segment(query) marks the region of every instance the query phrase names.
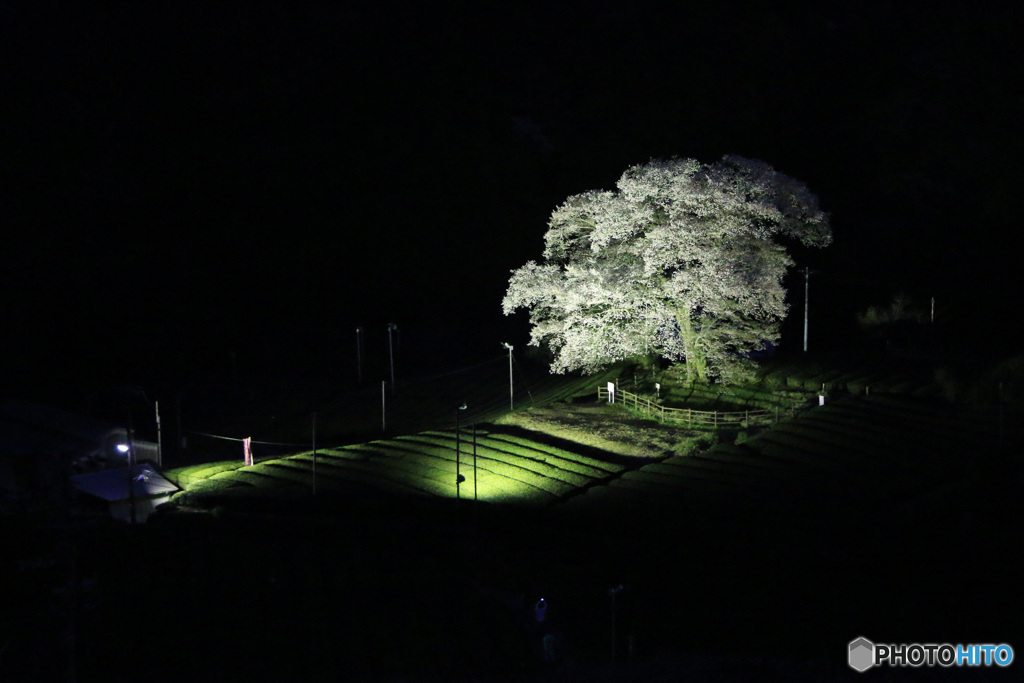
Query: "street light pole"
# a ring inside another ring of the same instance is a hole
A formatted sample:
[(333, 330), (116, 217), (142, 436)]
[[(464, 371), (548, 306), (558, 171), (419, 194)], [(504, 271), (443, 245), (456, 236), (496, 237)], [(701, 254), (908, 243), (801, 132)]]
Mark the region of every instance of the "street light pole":
[(394, 351), (392, 336), (392, 332), (398, 330), (398, 326), (393, 323), (389, 323), (387, 326), (389, 346), (390, 372), (392, 393), (394, 393), (395, 389)]
[(514, 409), (513, 395), (514, 397), (513, 388), (513, 368), (512, 364), (513, 360), (512, 355), (513, 345), (504, 342), (503, 345), (509, 352), (509, 381), (510, 403), (510, 411)]
[(357, 379), (360, 386), (362, 382), (362, 343), (363, 327), (356, 327), (357, 359)]
[(804, 353), (806, 353), (808, 349), (808, 335), (809, 313), (808, 309), (809, 297), (809, 276), (810, 272), (808, 267), (805, 267), (805, 289), (804, 312), (803, 348)]
[(131, 412), (129, 409), (129, 425), (127, 434), (128, 442), (127, 454), (128, 472), (129, 502), (130, 512), (130, 524), (136, 525), (136, 507), (133, 464), (135, 459), (134, 454), (134, 432)]
[(464, 479), (460, 472), (461, 441), (460, 438), (460, 421), (461, 411), (468, 409), (465, 401), (456, 409), (456, 484), (457, 500), (461, 499), (461, 484)]
[(316, 479), (317, 451), (316, 446), (316, 413), (313, 411), (312, 418), (312, 488), (313, 494), (315, 497), (317, 492)]
[(157, 439), (157, 467), (162, 469), (162, 443), (161, 422), (159, 410), (159, 402), (155, 400), (155, 415)]

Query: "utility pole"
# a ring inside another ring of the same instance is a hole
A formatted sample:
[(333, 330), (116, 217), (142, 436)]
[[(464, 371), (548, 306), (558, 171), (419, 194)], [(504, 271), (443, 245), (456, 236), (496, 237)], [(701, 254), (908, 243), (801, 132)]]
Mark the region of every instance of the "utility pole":
[(357, 362), (357, 373), (358, 383), (362, 384), (362, 341), (363, 329), (361, 326), (356, 328)]
[(162, 445), (161, 422), (159, 410), (159, 401), (155, 401), (155, 414), (157, 438), (157, 467), (162, 469)]
[(509, 381), (510, 403), (510, 411), (514, 409), (513, 399), (514, 395), (513, 390), (513, 359), (512, 357), (513, 345), (504, 342), (503, 345), (509, 352)]
[(312, 484), (313, 494), (315, 497), (317, 492), (316, 483), (316, 467), (317, 461), (316, 438), (316, 414), (314, 411), (312, 414)]
[(810, 271), (808, 267), (805, 267), (805, 289), (804, 312), (803, 348), (805, 354), (808, 350), (808, 337), (809, 315), (809, 279)]
[(389, 348), (390, 368), (390, 372), (392, 391), (393, 394), (395, 390), (395, 380), (394, 357), (394, 349), (392, 337), (392, 332), (398, 331), (398, 326), (393, 323), (388, 323), (387, 327)]
[(461, 456), (461, 433), (460, 420), (461, 412), (467, 409), (467, 403), (462, 403), (456, 410), (456, 484), (457, 502), (461, 497), (461, 484), (465, 478), (460, 474)]
[(381, 415), (382, 433), (386, 433), (386, 381), (382, 380), (381, 385)]
[(176, 426), (177, 448), (177, 452), (179, 456), (183, 455), (186, 447), (186, 441), (182, 427), (182, 395), (179, 390), (176, 394)]
[(135, 459), (134, 454), (134, 432), (131, 413), (129, 409), (128, 446), (127, 454), (128, 472), (129, 504), (130, 510), (130, 524), (136, 525), (136, 502), (135, 497), (133, 464)]

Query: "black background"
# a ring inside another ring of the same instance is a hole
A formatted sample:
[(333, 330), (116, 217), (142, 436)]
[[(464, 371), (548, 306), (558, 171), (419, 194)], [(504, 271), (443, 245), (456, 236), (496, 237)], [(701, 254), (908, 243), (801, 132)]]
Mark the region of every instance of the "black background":
[[(566, 196), (611, 186), (628, 165), (677, 155), (712, 162), (727, 153), (759, 158), (808, 184), (831, 214), (836, 243), (825, 252), (796, 252), (797, 265), (814, 267), (822, 344), (848, 328), (856, 311), (905, 291), (976, 328), (983, 348), (1003, 340), (1016, 311), (1015, 201), (1020, 179), (1021, 75), (1015, 14), (978, 3), (797, 2), (762, 6), (643, 2), (408, 3), (262, 2), (247, 3), (8, 3), (0, 4), (2, 109), (2, 348), (0, 370), (7, 395), (80, 384), (167, 384), (194, 373), (229, 373), (229, 352), (249, 371), (306, 368), (352, 375), (356, 325), (366, 327), (366, 344), (383, 349), (387, 322), (400, 325), (405, 352), (451, 363), (527, 341), (526, 314), (504, 319), (499, 307), (510, 270), (540, 256), (547, 216)], [(790, 320), (782, 347), (799, 345), (799, 325)], [(800, 277), (793, 277), (791, 298), (799, 315)]]

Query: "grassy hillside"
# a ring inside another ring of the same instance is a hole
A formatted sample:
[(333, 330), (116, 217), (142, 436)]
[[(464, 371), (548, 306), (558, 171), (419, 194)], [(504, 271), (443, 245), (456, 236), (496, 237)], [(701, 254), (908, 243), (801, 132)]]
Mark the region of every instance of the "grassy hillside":
[[(248, 654), (285, 648), (306, 666), (337, 675), (406, 675), (526, 677), (538, 672), (542, 636), (554, 636), (562, 670), (573, 669), (578, 680), (601, 680), (608, 659), (609, 587), (621, 584), (617, 643), (621, 657), (635, 645), (633, 670), (641, 680), (685, 669), (723, 680), (722, 662), (736, 662), (736, 681), (784, 672), (787, 680), (822, 680), (844, 671), (843, 646), (857, 635), (900, 641), (1004, 639), (1010, 613), (997, 607), (1022, 600), (1014, 549), (1020, 533), (1019, 470), (1010, 454), (1021, 437), (1020, 418), (909, 393), (830, 394), (827, 402), (771, 427), (700, 436), (597, 402), (593, 379), (560, 388), (562, 400), (502, 415), (496, 398), (491, 421), (478, 421), (474, 480), (472, 430), (463, 430), (458, 455), (452, 424), (317, 450), (317, 497), (312, 494), (313, 457), (309, 448), (240, 469), (238, 461), (171, 472), (188, 489), (176, 502), (213, 511), (213, 515), (158, 513), (156, 528), (198, 527), (222, 540), (210, 540), (200, 556), (225, 564), (215, 584), (197, 568), (207, 560), (176, 560), (166, 571), (187, 577), (185, 594), (195, 608), (212, 599), (217, 618), (254, 631)], [(551, 601), (552, 613), (544, 629), (531, 620), (531, 606), (539, 596)], [(247, 581), (225, 597), (213, 589), (236, 571)], [(949, 602), (950, 591), (972, 595), (969, 601)], [(465, 477), (456, 506), (456, 470)], [(475, 482), (482, 506), (469, 505)], [(316, 629), (301, 626), (309, 613), (315, 615)], [(771, 659), (783, 647), (794, 659)], [(449, 406), (435, 420), (453, 419)], [(307, 605), (300, 616), (286, 605)]]
[[(638, 582), (665, 587), (698, 579), (701, 589), (717, 597), (700, 617), (724, 629), (723, 612), (752, 615), (763, 624), (763, 643), (776, 638), (767, 615), (784, 615), (789, 628), (800, 628), (790, 619), (818, 619), (823, 637), (834, 630), (903, 633), (939, 631), (964, 633), (1006, 623), (995, 606), (1010, 595), (1024, 599), (1011, 567), (1019, 567), (1000, 539), (1019, 538), (1022, 513), (1019, 494), (1024, 471), (1013, 456), (1022, 434), (1019, 417), (1012, 422), (991, 410), (968, 409), (933, 399), (882, 394), (831, 401), (737, 443), (721, 443), (707, 451), (648, 463), (566, 502), (557, 510), (578, 525), (599, 525), (611, 536), (628, 540), (628, 551), (648, 559), (631, 567)], [(649, 602), (647, 616), (653, 624), (671, 620), (681, 605), (694, 600), (681, 588), (676, 599)], [(981, 592), (974, 609), (934, 603), (930, 597), (946, 593), (954, 586)], [(656, 537), (675, 539), (675, 552), (659, 551), (647, 546)], [(799, 605), (815, 605), (813, 615)], [(670, 563), (650, 561), (663, 555)]]
[[(312, 494), (314, 483), (318, 494), (425, 496), (476, 498), (485, 502), (550, 505), (662, 455), (637, 455), (635, 445), (600, 440), (596, 443), (609, 444), (611, 449), (598, 448), (586, 432), (561, 429), (556, 434), (528, 430), (516, 425), (488, 424), (462, 430), (457, 438), (455, 430), (435, 430), (371, 441), (363, 444), (323, 449), (297, 453), (286, 457), (265, 459), (250, 467), (241, 467), (239, 463), (218, 463), (169, 471), (166, 475), (187, 490), (175, 498), (176, 503), (196, 506), (208, 501), (287, 489), (296, 495)], [(457, 472), (466, 479), (456, 488)]]

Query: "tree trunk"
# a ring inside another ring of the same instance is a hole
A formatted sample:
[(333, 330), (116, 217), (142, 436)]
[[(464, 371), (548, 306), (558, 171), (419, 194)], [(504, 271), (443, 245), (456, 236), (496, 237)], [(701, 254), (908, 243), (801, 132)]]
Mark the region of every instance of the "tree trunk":
[(684, 309), (679, 309), (676, 314), (676, 319), (679, 326), (680, 334), (683, 343), (685, 358), (685, 366), (688, 380), (692, 382), (696, 381), (707, 382), (707, 361), (705, 353), (699, 342), (699, 335), (694, 327), (688, 311)]

